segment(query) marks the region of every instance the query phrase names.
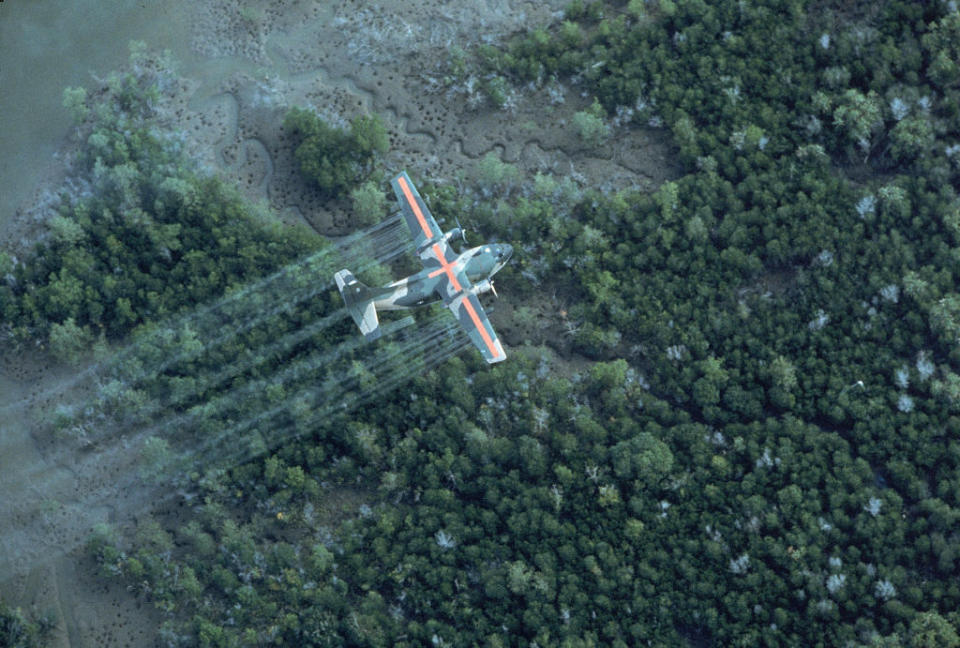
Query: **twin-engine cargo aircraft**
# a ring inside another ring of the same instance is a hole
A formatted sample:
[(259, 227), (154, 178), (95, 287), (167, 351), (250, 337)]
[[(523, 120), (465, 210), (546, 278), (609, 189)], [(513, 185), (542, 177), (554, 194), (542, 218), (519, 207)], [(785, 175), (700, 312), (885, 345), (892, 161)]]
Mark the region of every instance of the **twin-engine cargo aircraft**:
[(349, 270), (343, 269), (335, 274), (335, 279), (349, 312), (365, 337), (371, 341), (381, 336), (376, 310), (410, 309), (442, 299), (465, 329), (488, 363), (500, 362), (506, 358), (505, 352), (478, 299), (478, 294), (491, 291), (496, 295), (491, 277), (509, 261), (513, 247), (506, 244), (489, 244), (456, 253), (449, 244), (450, 238), (463, 235), (459, 227), (445, 233), (441, 230), (407, 174), (403, 172), (392, 180), (392, 186), (401, 205), (404, 218), (413, 236), (417, 253), (424, 266), (423, 271), (379, 288), (371, 288), (359, 282)]

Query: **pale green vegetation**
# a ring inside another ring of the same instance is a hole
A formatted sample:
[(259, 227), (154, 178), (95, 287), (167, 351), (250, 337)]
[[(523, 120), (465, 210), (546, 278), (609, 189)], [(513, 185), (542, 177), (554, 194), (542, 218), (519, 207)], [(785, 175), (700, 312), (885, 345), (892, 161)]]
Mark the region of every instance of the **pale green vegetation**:
[(579, 136), (586, 144), (595, 146), (603, 142), (610, 134), (610, 128), (606, 123), (604, 118), (605, 114), (604, 109), (596, 98), (594, 101), (586, 110), (576, 112), (573, 116), (572, 120)]
[(387, 200), (385, 192), (374, 182), (368, 181), (355, 188), (350, 193), (354, 215), (359, 226), (368, 226), (379, 222), (384, 219), (387, 209)]
[(359, 115), (352, 120), (349, 132), (330, 126), (312, 111), (295, 108), (288, 112), (284, 121), (284, 128), (291, 133), (295, 143), (294, 155), (305, 180), (314, 185), (329, 197), (334, 198), (348, 193), (372, 173), (377, 158), (389, 150), (389, 140), (384, 125), (378, 116)]

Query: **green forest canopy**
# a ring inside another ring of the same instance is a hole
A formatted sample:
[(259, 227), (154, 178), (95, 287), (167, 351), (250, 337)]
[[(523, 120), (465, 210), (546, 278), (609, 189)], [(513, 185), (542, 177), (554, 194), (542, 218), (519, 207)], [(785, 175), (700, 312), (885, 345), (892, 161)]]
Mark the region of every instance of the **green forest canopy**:
[[(556, 29), (537, 29), (502, 49), (482, 48), (456, 63), (509, 82), (578, 84), (627, 128), (666, 127), (676, 144), (684, 174), (651, 193), (583, 191), (564, 177), (536, 176), (494, 202), (442, 188), (426, 191), (438, 215), (462, 213), (520, 250), (502, 280), (518, 303), (554, 291), (567, 297), (571, 343), (593, 361), (588, 370), (569, 374), (548, 350), (515, 349), (510, 361), (489, 370), (471, 356), (450, 361), (377, 407), (354, 412), (346, 425), (323, 427), (269, 455), (197, 483), (196, 519), (174, 529), (146, 519), (134, 540), (100, 531), (91, 545), (106, 573), (149, 586), (149, 599), (171, 615), (162, 636), (170, 645), (564, 645), (804, 645), (958, 646), (960, 583), (960, 295), (956, 293), (960, 238), (960, 17), (951, 3), (634, 2), (574, 3)], [(163, 314), (144, 290), (142, 302), (101, 299), (96, 272), (78, 294), (47, 246), (18, 269), (0, 297), (5, 320), (24, 336), (72, 321), (119, 336), (136, 322)], [(58, 246), (71, 239), (79, 251), (104, 213), (135, 214), (118, 178), (112, 202), (65, 210)], [(234, 255), (249, 244), (254, 260), (270, 240), (253, 227), (205, 261), (237, 268), (184, 297), (186, 304), (256, 272)], [(174, 250), (159, 221), (154, 244), (186, 257), (195, 249), (189, 240)], [(128, 157), (107, 152), (103, 174), (121, 174)], [(104, 309), (94, 319), (93, 294)]]

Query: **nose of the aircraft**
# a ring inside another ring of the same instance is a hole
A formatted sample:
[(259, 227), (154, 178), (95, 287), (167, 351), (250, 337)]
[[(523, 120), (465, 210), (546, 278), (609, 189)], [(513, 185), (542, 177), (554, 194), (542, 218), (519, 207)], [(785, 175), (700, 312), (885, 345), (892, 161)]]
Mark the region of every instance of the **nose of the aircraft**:
[(508, 260), (512, 255), (513, 251), (513, 247), (508, 244), (502, 244), (501, 246), (502, 256), (504, 261)]

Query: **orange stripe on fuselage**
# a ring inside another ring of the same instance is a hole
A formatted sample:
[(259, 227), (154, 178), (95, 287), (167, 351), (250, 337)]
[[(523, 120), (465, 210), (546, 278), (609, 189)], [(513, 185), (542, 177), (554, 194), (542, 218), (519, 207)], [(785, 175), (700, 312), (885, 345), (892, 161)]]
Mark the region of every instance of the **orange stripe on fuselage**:
[(403, 175), (397, 177), (397, 181), (415, 216), (424, 233), (428, 240), (434, 236), (411, 190)]
[(447, 273), (455, 292), (460, 292), (462, 287), (452, 269), (456, 261), (448, 263), (439, 244), (434, 244), (431, 248), (441, 264), (441, 268), (432, 272), (427, 276), (431, 278), (445, 272)]
[(479, 316), (466, 295), (462, 303), (463, 303), (474, 324), (480, 332), (481, 336), (494, 359), (499, 357), (500, 353), (479, 317)]

